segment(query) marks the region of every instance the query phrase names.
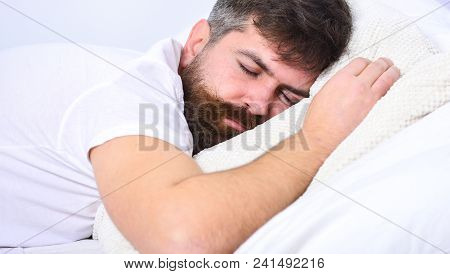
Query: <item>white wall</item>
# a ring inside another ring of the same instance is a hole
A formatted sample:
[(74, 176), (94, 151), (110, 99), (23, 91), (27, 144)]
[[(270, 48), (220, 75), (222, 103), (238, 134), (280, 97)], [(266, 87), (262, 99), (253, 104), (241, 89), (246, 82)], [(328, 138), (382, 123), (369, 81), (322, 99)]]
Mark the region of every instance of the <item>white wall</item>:
[[(437, 47), (446, 52), (450, 52), (450, 5), (449, 0), (371, 0), (373, 1), (377, 1), (400, 11), (406, 15), (415, 18), (422, 18), (416, 23), (419, 27), (434, 43)], [(423, 16), (433, 11), (434, 12), (424, 17)]]
[(153, 42), (166, 37), (175, 35), (188, 29), (199, 19), (208, 15), (215, 0), (193, 0), (189, 1), (177, 0), (0, 0), (0, 50), (6, 48), (22, 45), (47, 42), (63, 42), (64, 40), (6, 6), (2, 2), (9, 5), (58, 32), (77, 42), (133, 49), (143, 51), (149, 48)]
[[(101, 45), (145, 51), (157, 40), (170, 36), (174, 36), (189, 29), (200, 17), (207, 17), (215, 0), (0, 0), (0, 50), (5, 48), (36, 43), (51, 42), (63, 42), (63, 39), (2, 4), (3, 2), (15, 8), (76, 42)], [(422, 20), (418, 23), (424, 31), (435, 38), (438, 45), (450, 51), (450, 4), (445, 8)], [(413, 17), (422, 15), (449, 0), (371, 0), (380, 2), (398, 9)]]

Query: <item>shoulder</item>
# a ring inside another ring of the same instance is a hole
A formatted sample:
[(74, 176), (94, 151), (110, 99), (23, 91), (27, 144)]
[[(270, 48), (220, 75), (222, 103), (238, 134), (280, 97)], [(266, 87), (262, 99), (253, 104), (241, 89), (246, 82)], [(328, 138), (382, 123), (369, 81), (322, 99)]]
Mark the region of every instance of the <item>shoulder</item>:
[(174, 39), (166, 39), (157, 43), (141, 57), (136, 59), (125, 68), (122, 75), (114, 84), (119, 87), (133, 93), (137, 94), (145, 99), (152, 101), (157, 97), (164, 102), (173, 101), (178, 104), (183, 102), (183, 88), (181, 78), (178, 73), (178, 68), (181, 55), (182, 45)]
[(132, 61), (117, 79), (110, 82), (101, 84), (85, 91), (68, 109), (61, 124), (59, 136), (59, 145), (84, 158), (90, 149), (114, 138), (123, 136), (142, 135), (164, 140), (185, 151), (191, 151), (192, 138), (184, 114), (183, 92), (181, 79), (177, 73), (176, 49), (173, 43), (167, 41), (156, 45), (143, 56)]

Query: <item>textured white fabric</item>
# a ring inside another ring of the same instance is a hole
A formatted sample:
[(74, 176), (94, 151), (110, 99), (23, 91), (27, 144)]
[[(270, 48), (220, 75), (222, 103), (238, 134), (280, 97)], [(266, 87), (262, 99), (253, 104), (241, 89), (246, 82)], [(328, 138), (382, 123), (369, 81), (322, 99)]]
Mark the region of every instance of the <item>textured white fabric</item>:
[[(414, 25), (410, 25), (410, 20), (402, 15), (367, 1), (352, 3), (356, 21), (356, 29), (347, 54), (332, 68), (322, 74), (312, 88), (313, 96), (332, 75), (354, 57), (360, 56), (373, 59), (383, 56), (391, 58), (401, 70), (403, 76), (377, 105), (363, 122), (338, 148), (325, 163), (315, 178), (323, 181), (367, 153), (383, 141), (394, 135), (402, 129), (412, 124), (450, 100), (449, 77), (450, 56), (439, 53)], [(298, 130), (300, 126), (309, 102), (306, 100), (255, 129), (197, 155), (196, 160), (205, 172), (212, 172), (236, 167), (247, 163), (262, 155), (268, 149)], [(99, 208), (95, 228), (95, 234), (108, 252), (136, 252), (120, 234), (105, 213), (103, 208)], [(317, 186), (313, 183), (309, 191)]]
[(316, 187), (309, 190), (293, 204), (272, 219), (249, 238), (236, 252), (241, 253), (298, 253), (311, 254), (334, 253), (370, 254), (379, 253), (399, 254), (424, 253), (448, 253), (450, 249), (450, 239), (448, 235), (450, 228), (450, 103), (442, 107), (388, 140), (363, 157), (328, 180), (320, 182), (314, 181)]

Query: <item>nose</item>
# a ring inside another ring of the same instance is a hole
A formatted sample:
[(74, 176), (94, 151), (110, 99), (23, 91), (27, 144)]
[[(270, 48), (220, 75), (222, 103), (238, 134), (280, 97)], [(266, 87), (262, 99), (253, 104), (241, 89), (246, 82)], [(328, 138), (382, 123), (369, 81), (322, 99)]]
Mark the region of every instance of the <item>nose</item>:
[(263, 87), (253, 89), (246, 94), (248, 95), (244, 98), (244, 102), (250, 112), (255, 115), (265, 116), (269, 115), (272, 101), (273, 100), (275, 87), (272, 85), (268, 85)]
[(246, 102), (245, 104), (247, 107), (249, 112), (253, 114), (253, 115), (266, 116), (269, 114), (269, 107), (267, 103), (257, 102)]

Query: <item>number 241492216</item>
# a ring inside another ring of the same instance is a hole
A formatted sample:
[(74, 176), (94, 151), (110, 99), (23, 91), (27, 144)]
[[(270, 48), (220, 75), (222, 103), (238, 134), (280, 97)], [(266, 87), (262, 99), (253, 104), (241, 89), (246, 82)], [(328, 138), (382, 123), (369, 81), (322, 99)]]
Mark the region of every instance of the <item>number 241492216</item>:
[(253, 262), (254, 263), (253, 267), (256, 268), (325, 268), (325, 263), (323, 258), (281, 258), (277, 259), (273, 258), (264, 258), (266, 259), (255, 258)]

